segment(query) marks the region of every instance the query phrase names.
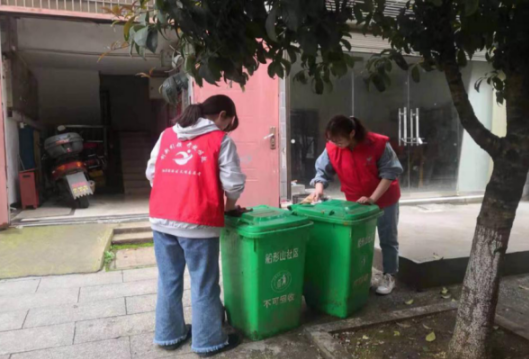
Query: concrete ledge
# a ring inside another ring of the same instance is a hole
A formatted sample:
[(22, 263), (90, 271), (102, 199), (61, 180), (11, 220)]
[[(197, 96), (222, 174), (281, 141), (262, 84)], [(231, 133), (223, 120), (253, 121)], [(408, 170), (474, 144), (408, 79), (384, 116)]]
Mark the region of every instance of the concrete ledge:
[[(433, 260), (426, 262), (419, 262), (400, 256), (400, 270), (398, 276), (398, 280), (419, 291), (429, 288), (441, 286), (445, 286), (462, 283), (464, 279), (469, 259), (469, 257)], [(529, 273), (529, 251), (522, 251), (524, 252), (507, 253), (502, 270), (502, 276), (517, 275)], [(374, 264), (375, 268), (382, 270), (382, 256), (380, 248), (376, 248), (375, 253)]]
[[(375, 319), (371, 320), (362, 318), (354, 318), (306, 328), (305, 332), (311, 341), (317, 346), (324, 358), (329, 359), (339, 359), (349, 357), (349, 355), (335, 338), (331, 335), (345, 331), (357, 330), (373, 326), (437, 314), (457, 309), (457, 303), (451, 302), (427, 306), (414, 308), (397, 311), (384, 314), (383, 319)], [(495, 323), (507, 331), (519, 336), (529, 341), (529, 328), (511, 321), (497, 314), (495, 318)]]
[(349, 355), (338, 342), (334, 339), (332, 335), (344, 331), (355, 330), (388, 323), (440, 313), (457, 309), (457, 303), (451, 302), (434, 305), (414, 308), (387, 313), (375, 319), (353, 318), (326, 324), (309, 327), (304, 330), (309, 338), (317, 347), (326, 359), (339, 359), (349, 357)]

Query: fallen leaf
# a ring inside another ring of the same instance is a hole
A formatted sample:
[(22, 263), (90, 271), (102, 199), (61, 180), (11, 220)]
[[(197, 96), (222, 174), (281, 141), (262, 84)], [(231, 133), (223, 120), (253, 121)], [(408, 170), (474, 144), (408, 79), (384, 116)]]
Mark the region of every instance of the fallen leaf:
[(441, 292), (442, 295), (447, 295), (449, 292), (447, 288), (445, 287), (444, 286)]
[(436, 340), (436, 337), (435, 332), (432, 332), (426, 336), (426, 341), (428, 342), (432, 342)]
[(404, 328), (410, 328), (411, 326), (411, 325), (403, 323), (396, 323), (399, 327)]
[(365, 335), (361, 338), (364, 340), (369, 340), (369, 337)]
[(425, 324), (423, 324), (423, 327), (427, 330), (431, 330), (431, 328)]
[(414, 300), (412, 299), (410, 300), (405, 302), (406, 305), (412, 305), (414, 302)]
[(524, 287), (526, 286), (519, 285), (519, 287), (520, 289), (529, 291), (529, 287)]
[(380, 346), (381, 345), (384, 345), (386, 343), (383, 341), (379, 341)]
[(398, 331), (394, 331), (394, 336), (397, 337), (401, 336), (401, 333)]
[(451, 297), (451, 295), (449, 294), (445, 295), (440, 296), (444, 299), (450, 299)]

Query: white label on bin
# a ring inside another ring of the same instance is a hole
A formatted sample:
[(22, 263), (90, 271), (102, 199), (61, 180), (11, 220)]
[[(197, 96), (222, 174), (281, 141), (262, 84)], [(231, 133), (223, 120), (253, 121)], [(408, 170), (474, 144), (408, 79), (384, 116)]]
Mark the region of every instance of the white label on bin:
[(291, 293), (287, 295), (284, 295), (270, 299), (264, 300), (263, 303), (264, 307), (268, 309), (269, 308), (275, 306), (279, 306), (281, 305), (290, 303), (295, 301), (295, 293)]
[(290, 272), (286, 271), (279, 271), (273, 278), (271, 284), (272, 289), (276, 292), (283, 292), (287, 290), (290, 286), (292, 282), (292, 276)]
[(272, 253), (267, 253), (265, 256), (265, 263), (267, 264), (271, 264), (284, 261), (292, 260), (298, 258), (299, 258), (299, 248), (293, 248), (295, 249), (290, 249), (282, 251), (280, 251)]
[(375, 241), (375, 236), (373, 232), (373, 235), (371, 235), (367, 237), (362, 238), (358, 240), (358, 248), (360, 248)]

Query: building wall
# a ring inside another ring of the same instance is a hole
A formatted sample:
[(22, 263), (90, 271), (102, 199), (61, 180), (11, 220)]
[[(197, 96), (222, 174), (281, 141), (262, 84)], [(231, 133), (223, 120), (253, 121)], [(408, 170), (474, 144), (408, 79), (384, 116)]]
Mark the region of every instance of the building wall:
[(67, 70), (43, 68), (39, 68), (34, 71), (39, 84), (39, 116), (42, 123), (47, 126), (55, 127), (63, 124), (94, 125), (99, 125), (101, 121), (99, 90), (100, 83), (99, 78), (99, 74), (95, 71)]

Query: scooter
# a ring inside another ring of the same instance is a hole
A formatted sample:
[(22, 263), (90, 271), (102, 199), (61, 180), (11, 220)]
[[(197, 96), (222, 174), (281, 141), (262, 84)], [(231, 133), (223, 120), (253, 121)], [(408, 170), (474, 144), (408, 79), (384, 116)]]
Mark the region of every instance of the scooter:
[(92, 185), (87, 176), (87, 169), (85, 163), (81, 161), (79, 156), (83, 149), (83, 139), (78, 133), (65, 133), (45, 139), (44, 147), (49, 156), (55, 161), (51, 174), (52, 179), (61, 191), (69, 193), (70, 197), (73, 201), (75, 208), (80, 208), (85, 209), (89, 207), (89, 196), (93, 195), (93, 190)]

